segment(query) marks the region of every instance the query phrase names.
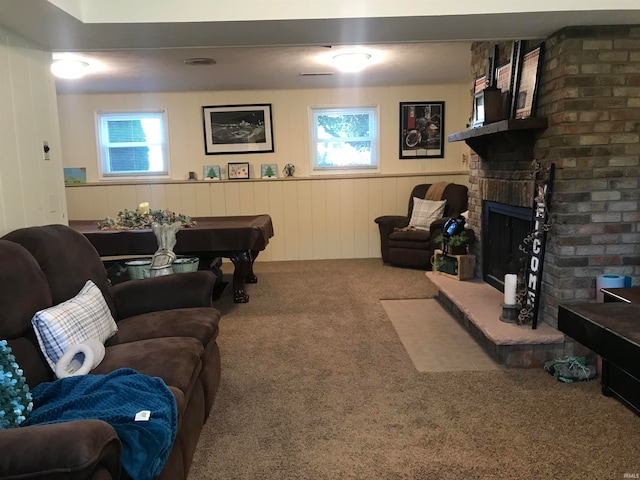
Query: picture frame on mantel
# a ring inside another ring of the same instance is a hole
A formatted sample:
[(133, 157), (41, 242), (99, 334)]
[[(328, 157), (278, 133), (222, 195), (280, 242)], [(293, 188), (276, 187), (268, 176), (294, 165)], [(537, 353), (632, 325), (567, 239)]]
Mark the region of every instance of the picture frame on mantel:
[(512, 65), (510, 61), (497, 67), (495, 75), (496, 83), (496, 87), (501, 93), (503, 112), (503, 119), (507, 119), (510, 117), (511, 107), (511, 96), (513, 87), (512, 82)]
[(444, 101), (424, 102), (400, 102), (399, 159), (444, 158)]
[(202, 106), (205, 155), (256, 153), (270, 153), (274, 151), (271, 104), (254, 104), (250, 105), (230, 105)]
[(515, 119), (535, 116), (537, 93), (544, 48), (544, 44), (542, 43), (527, 51), (522, 57), (516, 99), (517, 103), (515, 107)]
[(476, 94), (488, 87), (487, 78), (486, 73), (475, 78), (474, 83), (474, 94)]

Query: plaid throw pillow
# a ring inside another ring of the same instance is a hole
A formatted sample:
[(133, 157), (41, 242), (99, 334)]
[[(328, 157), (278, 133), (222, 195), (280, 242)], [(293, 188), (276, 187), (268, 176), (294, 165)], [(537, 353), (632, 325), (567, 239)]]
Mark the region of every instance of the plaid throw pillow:
[(75, 297), (60, 304), (37, 312), (31, 320), (40, 346), (51, 368), (55, 371), (55, 365), (69, 347), (86, 341), (90, 339), (98, 339), (103, 343), (118, 331), (117, 327), (100, 289), (89, 279), (82, 289)]
[(421, 199), (417, 197), (413, 197), (414, 204), (410, 221), (409, 226), (419, 229), (429, 230), (430, 224), (443, 216), (446, 200), (436, 201)]

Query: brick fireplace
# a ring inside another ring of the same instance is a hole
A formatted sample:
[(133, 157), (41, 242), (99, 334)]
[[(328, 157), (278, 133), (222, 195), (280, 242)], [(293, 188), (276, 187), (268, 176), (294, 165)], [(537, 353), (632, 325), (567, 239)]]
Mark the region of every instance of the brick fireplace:
[[(523, 142), (514, 141), (498, 142), (482, 152), (482, 157), (473, 152), (470, 163), (469, 224), (480, 241), (474, 245), (473, 252), (477, 257), (476, 276), (483, 279), (483, 212), (487, 201), (528, 209), (532, 206), (534, 186), (532, 160), (536, 158), (544, 167), (554, 163), (556, 171), (550, 205), (552, 227), (547, 236), (539, 320), (556, 327), (558, 304), (595, 301), (595, 278), (602, 273), (632, 275), (634, 285), (640, 285), (640, 214), (639, 210), (640, 102), (640, 26), (566, 27), (544, 40), (545, 50), (539, 88), (537, 116), (548, 119), (548, 127), (540, 130)], [(472, 70), (474, 77), (484, 74), (490, 43), (478, 42), (472, 45)], [(499, 64), (507, 61), (510, 55), (512, 42), (498, 42)], [(528, 41), (524, 46), (525, 50), (540, 42)]]

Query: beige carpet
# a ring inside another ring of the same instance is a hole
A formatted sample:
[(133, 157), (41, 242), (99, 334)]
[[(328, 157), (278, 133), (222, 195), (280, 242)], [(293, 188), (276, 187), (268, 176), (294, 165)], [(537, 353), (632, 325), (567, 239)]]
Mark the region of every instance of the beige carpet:
[(328, 479), (618, 479), (625, 473), (640, 472), (640, 419), (614, 399), (601, 396), (598, 381), (563, 385), (541, 370), (510, 370), (417, 373), (379, 299), (428, 298), (437, 293), (422, 272), (383, 266), (375, 260), (272, 262), (255, 264), (260, 283), (248, 286), (251, 302), (235, 306), (228, 290), (217, 304), (224, 313), (219, 340), (223, 362), (222, 383), (208, 423), (204, 427), (190, 473), (190, 480), (275, 479), (317, 480)]

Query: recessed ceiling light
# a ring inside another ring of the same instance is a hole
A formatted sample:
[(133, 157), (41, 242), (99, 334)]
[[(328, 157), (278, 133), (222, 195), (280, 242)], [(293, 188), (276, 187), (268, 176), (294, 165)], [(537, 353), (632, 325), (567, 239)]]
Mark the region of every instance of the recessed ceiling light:
[(333, 56), (333, 60), (338, 69), (344, 72), (358, 72), (365, 68), (371, 58), (370, 54), (362, 52), (351, 52), (349, 53), (344, 53)]
[(214, 59), (206, 57), (194, 57), (185, 60), (184, 63), (188, 65), (200, 66), (203, 65), (213, 65), (217, 63)]
[(88, 71), (89, 63), (75, 59), (60, 59), (52, 62), (51, 71), (56, 77), (66, 79), (77, 79), (85, 75)]
[(305, 72), (298, 74), (301, 76), (331, 76), (335, 74), (332, 72)]

